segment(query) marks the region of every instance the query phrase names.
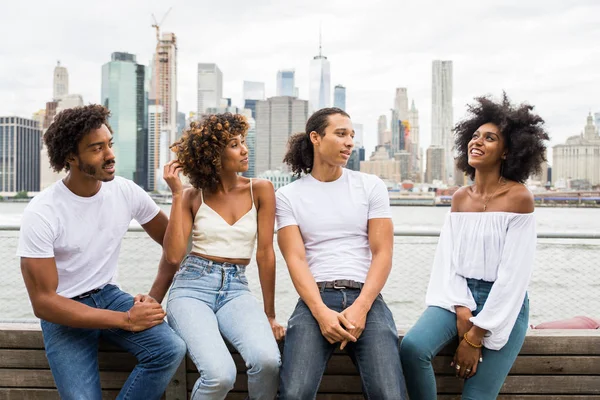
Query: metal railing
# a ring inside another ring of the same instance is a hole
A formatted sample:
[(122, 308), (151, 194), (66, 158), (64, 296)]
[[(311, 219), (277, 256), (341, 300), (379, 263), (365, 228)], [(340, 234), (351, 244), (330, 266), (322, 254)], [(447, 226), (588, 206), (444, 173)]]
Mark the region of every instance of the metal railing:
[[(600, 318), (600, 274), (598, 266), (600, 255), (600, 232), (587, 233), (569, 232), (539, 232), (533, 277), (529, 288), (530, 304), (530, 324), (536, 324), (546, 321), (567, 318), (578, 315)], [(397, 229), (394, 233), (393, 269), (382, 293), (392, 312), (399, 328), (406, 328), (413, 324), (424, 309), (424, 299), (439, 231), (410, 231)], [(132, 226), (123, 239), (119, 261), (119, 280), (123, 289), (131, 293), (143, 293), (148, 291), (156, 274), (162, 249), (138, 226)], [(18, 240), (18, 226), (4, 224), (0, 229), (0, 270), (2, 278), (0, 282), (0, 319), (21, 320), (34, 318), (20, 272), (19, 261), (15, 254)], [(279, 322), (286, 322), (294, 307), (298, 297), (292, 284), (283, 259), (275, 241), (277, 264), (276, 306)], [(247, 270), (251, 290), (259, 299), (261, 295), (256, 264), (253, 259)]]

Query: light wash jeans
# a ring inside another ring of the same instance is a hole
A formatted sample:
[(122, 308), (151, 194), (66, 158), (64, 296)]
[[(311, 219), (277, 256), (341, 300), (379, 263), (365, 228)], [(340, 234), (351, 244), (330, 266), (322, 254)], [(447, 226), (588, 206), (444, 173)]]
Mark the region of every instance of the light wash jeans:
[[(375, 300), (367, 316), (365, 329), (356, 343), (349, 342), (346, 349), (359, 372), (365, 398), (373, 400), (407, 400), (406, 392), (398, 350), (398, 335), (392, 314), (380, 294)], [(341, 343), (330, 344), (323, 336), (318, 323), (305, 303), (300, 299), (289, 321), (284, 347), (283, 362), (280, 379), (280, 400), (310, 400), (315, 399), (326, 366), (334, 351)], [(323, 289), (320, 294), (326, 306), (335, 311), (340, 312), (351, 306), (360, 294), (360, 289)]]
[[(132, 399), (147, 400), (160, 399), (184, 356), (186, 350), (184, 342), (165, 322), (144, 331), (135, 333), (119, 329), (88, 329), (74, 328), (41, 320), (41, 324), (48, 361), (61, 399), (66, 400), (102, 400), (102, 395), (98, 367), (98, 344), (100, 336), (133, 354), (139, 362), (128, 378), (118, 396), (119, 400)], [(133, 297), (113, 285), (107, 285), (98, 292), (77, 301), (91, 307), (117, 311), (128, 311), (133, 305)]]
[[(437, 396), (434, 371), (431, 363), (433, 358), (447, 345), (453, 342), (458, 344), (456, 320), (456, 315), (450, 311), (437, 307), (428, 307), (416, 323), (409, 331), (401, 342), (401, 359), (410, 399), (427, 400), (435, 400)], [(482, 351), (483, 362), (478, 364), (476, 375), (464, 381), (462, 400), (492, 400), (496, 398), (523, 344), (527, 332), (529, 309), (529, 300), (526, 296), (513, 329), (505, 346), (500, 350), (491, 350), (484, 347)], [(476, 315), (482, 310), (493, 284), (482, 280), (467, 279), (468, 284), (477, 305), (477, 310), (472, 315)]]
[(248, 379), (248, 389), (251, 400), (272, 400), (277, 394), (279, 369), (281, 361), (279, 350), (266, 316), (260, 304), (250, 291), (245, 273), (245, 266), (226, 263), (218, 263), (190, 254), (182, 261), (180, 270), (176, 275), (169, 295), (167, 307), (168, 320), (172, 327), (185, 340), (190, 355), (201, 375), (194, 385), (191, 398), (195, 400), (214, 399), (224, 399), (235, 383), (237, 371), (235, 364), (223, 338), (233, 345), (240, 353), (246, 364)]

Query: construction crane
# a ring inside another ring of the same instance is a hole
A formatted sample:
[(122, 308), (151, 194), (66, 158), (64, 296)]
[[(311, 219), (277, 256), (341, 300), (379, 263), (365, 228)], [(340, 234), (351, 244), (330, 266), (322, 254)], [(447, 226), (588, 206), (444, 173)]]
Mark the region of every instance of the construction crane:
[(156, 35), (157, 43), (160, 39), (160, 26), (161, 26), (168, 15), (172, 8), (171, 6), (163, 16), (160, 22), (161, 23), (158, 23), (153, 13), (151, 14), (153, 21), (152, 27), (156, 29)]

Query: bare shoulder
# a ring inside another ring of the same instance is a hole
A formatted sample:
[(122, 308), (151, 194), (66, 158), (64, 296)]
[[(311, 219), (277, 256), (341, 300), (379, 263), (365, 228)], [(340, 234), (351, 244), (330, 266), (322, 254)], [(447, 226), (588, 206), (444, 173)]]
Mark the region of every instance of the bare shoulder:
[(465, 200), (469, 198), (468, 191), (471, 188), (468, 186), (462, 186), (452, 195), (451, 206), (451, 211), (456, 211), (460, 210), (462, 205)]
[(509, 206), (510, 212), (519, 213), (530, 213), (534, 211), (534, 197), (530, 190), (524, 185), (516, 182), (511, 182), (511, 185), (507, 191), (506, 196)]
[(260, 194), (269, 194), (274, 193), (274, 187), (271, 181), (265, 179), (253, 178), (252, 180), (253, 190)]

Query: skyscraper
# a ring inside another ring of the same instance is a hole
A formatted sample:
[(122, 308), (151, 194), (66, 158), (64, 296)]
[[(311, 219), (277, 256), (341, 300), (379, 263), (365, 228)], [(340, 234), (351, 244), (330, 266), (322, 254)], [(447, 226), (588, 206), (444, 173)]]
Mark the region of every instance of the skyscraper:
[(197, 107), (197, 115), (199, 118), (206, 113), (206, 109), (220, 107), (223, 96), (223, 76), (221, 71), (215, 63), (198, 63), (198, 77), (197, 82), (198, 86)]
[(116, 162), (116, 173), (120, 176), (133, 180), (146, 189), (147, 164), (142, 161), (146, 159), (147, 145), (147, 118), (146, 114), (147, 106), (146, 70), (145, 66), (137, 64), (135, 55), (122, 52), (114, 52), (111, 56), (111, 61), (102, 66), (101, 103), (111, 111), (109, 122), (115, 133), (114, 138), (114, 149)]
[(444, 148), (445, 152), (444, 158), (445, 160), (445, 182), (451, 182), (454, 171), (453, 137), (452, 133), (453, 125), (453, 107), (452, 103), (453, 95), (453, 61), (448, 61), (434, 60), (432, 66), (432, 120), (431, 124), (432, 134), (432, 138), (431, 142), (432, 146), (440, 146)]
[(54, 70), (53, 87), (53, 100), (57, 101), (61, 100), (63, 96), (67, 95), (69, 92), (69, 80), (67, 68), (62, 66), (61, 65), (59, 60)]
[(409, 112), (408, 103), (407, 88), (396, 88), (396, 93), (394, 103), (394, 108), (398, 113), (398, 118), (403, 121), (408, 119), (408, 110)]
[[(161, 121), (154, 120), (151, 125), (154, 132), (149, 131), (148, 176), (148, 190), (155, 190), (159, 182), (163, 166), (160, 162), (160, 153), (164, 154), (161, 148), (161, 142), (169, 144), (175, 142), (177, 135), (177, 41), (174, 33), (163, 33), (157, 44), (152, 67), (152, 81), (150, 89), (150, 104), (155, 106), (152, 116), (156, 119), (161, 117)], [(167, 161), (171, 156), (167, 149)]]
[(331, 103), (330, 68), (330, 63), (322, 53), (321, 37), (319, 37), (319, 54), (311, 60), (310, 68), (309, 97), (310, 111), (311, 113), (322, 108), (329, 107)]
[(423, 173), (422, 168), (422, 159), (421, 155), (422, 151), (420, 147), (419, 113), (413, 100), (408, 113), (408, 119), (410, 130), (410, 150), (414, 177), (417, 182), (421, 182)]
[(286, 96), (297, 97), (295, 91), (295, 69), (285, 69), (283, 70), (279, 70), (277, 74), (277, 96)]
[(384, 139), (386, 128), (387, 130), (387, 117), (384, 115), (380, 115), (378, 119), (378, 136), (377, 145), (384, 145), (385, 143), (385, 137)]
[(256, 105), (256, 147), (255, 172), (257, 176), (268, 170), (274, 170), (280, 168), (285, 169), (283, 162), (283, 158), (287, 149), (287, 141), (292, 134), (303, 131), (306, 122), (308, 118), (308, 103), (307, 101), (285, 96), (270, 97), (264, 101), (258, 101)]
[(257, 118), (256, 117), (256, 102), (265, 99), (265, 86), (264, 82), (260, 82), (244, 81), (243, 88), (244, 108), (251, 110), (253, 119)]
[(242, 174), (248, 178), (254, 178), (257, 176), (255, 171), (256, 163), (256, 123), (254, 118), (247, 118), (249, 125), (249, 127), (246, 138), (246, 144), (248, 151), (248, 170)]
[(336, 85), (334, 88), (334, 107), (340, 108), (341, 109), (345, 111), (346, 109), (346, 89), (344, 86), (340, 85)]
[(13, 117), (0, 117), (0, 192), (7, 192), (12, 193), (21, 191), (36, 192), (40, 190), (40, 174), (41, 132), (37, 121), (29, 119), (11, 116)]
[(440, 146), (435, 146), (431, 145), (427, 150), (427, 157), (426, 180), (427, 183), (433, 183), (434, 180), (443, 181), (446, 175), (445, 166), (445, 160), (444, 158), (446, 153), (444, 148)]

